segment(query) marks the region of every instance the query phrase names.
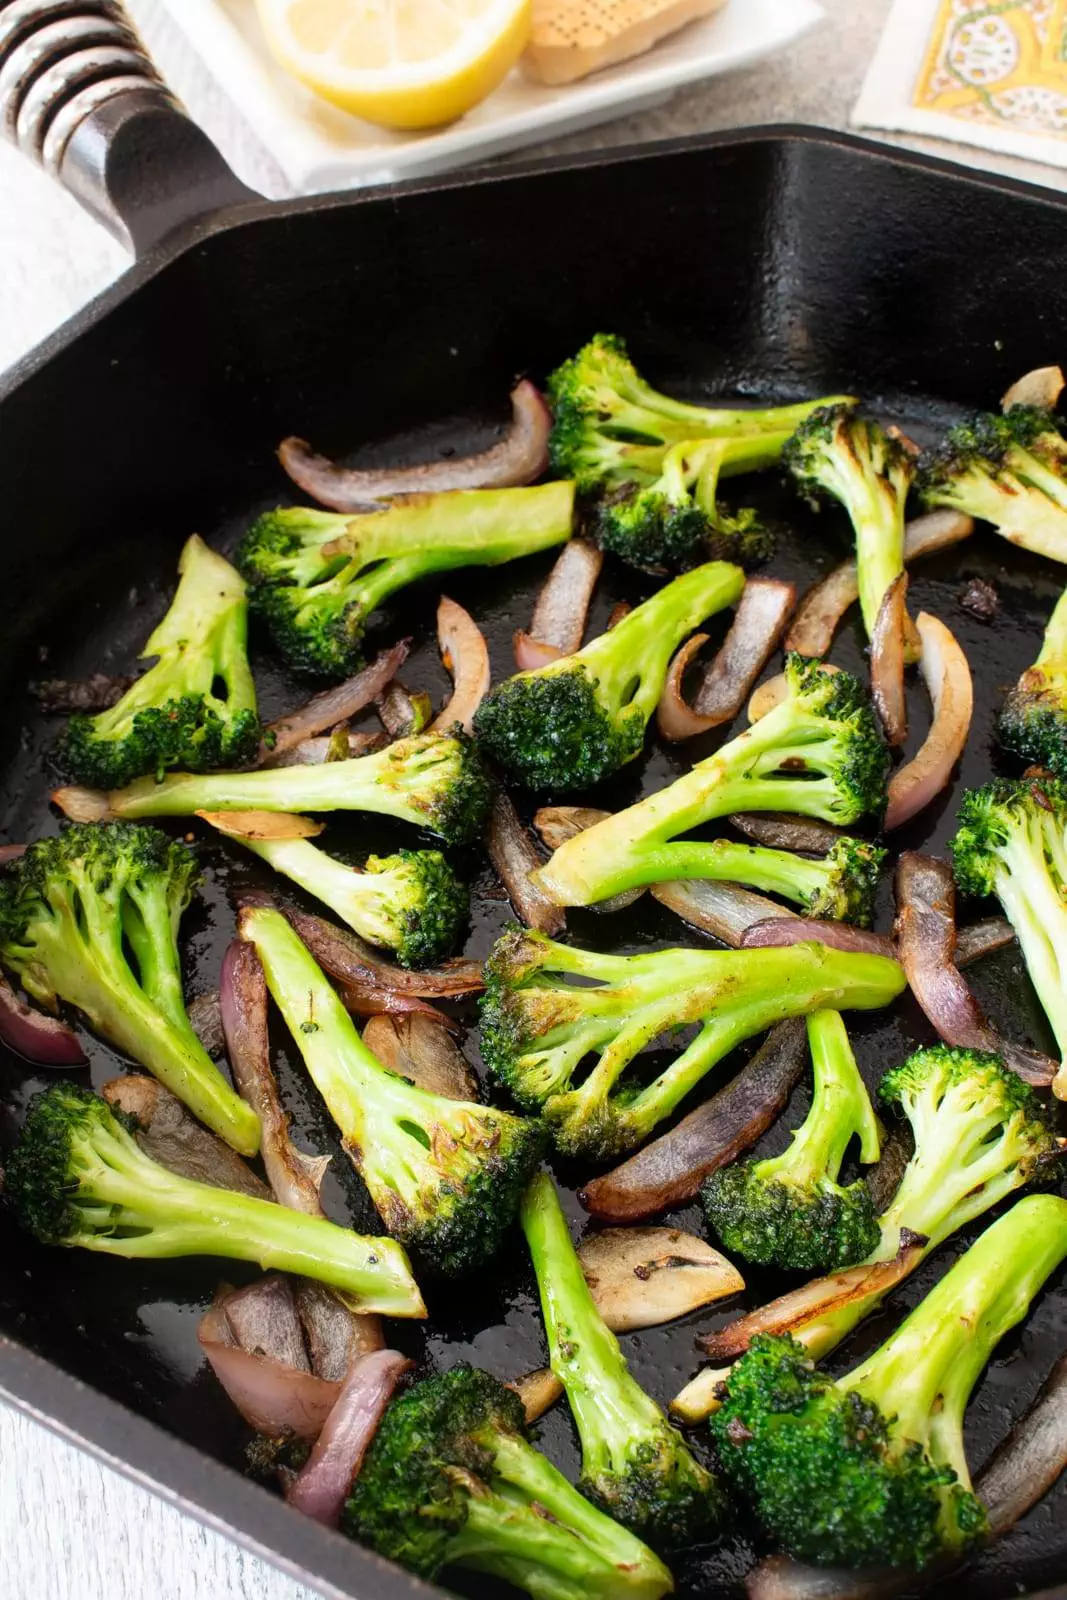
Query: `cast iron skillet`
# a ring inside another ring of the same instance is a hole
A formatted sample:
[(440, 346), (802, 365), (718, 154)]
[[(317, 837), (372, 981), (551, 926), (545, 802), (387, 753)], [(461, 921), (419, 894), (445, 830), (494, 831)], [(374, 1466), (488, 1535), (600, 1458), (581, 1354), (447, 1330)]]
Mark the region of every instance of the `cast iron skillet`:
[[(268, 208), (247, 193), (169, 97), (132, 41), (109, 4), (0, 0), (0, 98), (23, 142), (140, 254), (136, 268), (12, 375), (0, 389), (2, 830), (12, 841), (55, 830), (49, 754), (56, 731), (25, 693), (30, 678), (127, 670), (166, 600), (180, 543), (194, 528), (227, 550), (253, 514), (291, 497), (272, 450), (284, 433), (300, 432), (325, 449), (382, 461), (480, 445), (505, 418), (507, 389), (519, 370), (539, 378), (599, 326), (623, 333), (652, 381), (679, 393), (790, 397), (853, 389), (920, 438), (1000, 394), (1024, 369), (1064, 358), (1066, 205), (1051, 194), (810, 130), (769, 130)], [(0, 1395), (332, 1595), (390, 1600), (431, 1590), (294, 1513), (239, 1473), (247, 1434), (197, 1354), (195, 1323), (222, 1272), (211, 1263), (138, 1265), (36, 1247), (5, 1221), (0, 1287)], [(1063, 572), (986, 534), (914, 571), (911, 601), (943, 617), (963, 641), (976, 675), (978, 712), (958, 784), (899, 838), (899, 846), (943, 847), (960, 789), (999, 769), (990, 731), (999, 692), (1032, 658)], [(476, 1284), (433, 1292), (430, 1322), (395, 1335), (430, 1370), (468, 1356), (506, 1378), (543, 1363), (540, 1325), (521, 1239)], [(968, 1413), (968, 1449), (975, 1469), (1028, 1405), (1067, 1341), (1067, 1293), (1053, 1281), (1020, 1332), (1003, 1343)], [(967, 1575), (968, 1592), (988, 1600), (1055, 1582), (1067, 1568), (1064, 1484)], [(232, 924), (229, 890), (253, 876), (248, 859), (203, 840), (207, 887), (184, 928), (190, 993), (213, 987)], [(471, 609), (490, 639), (496, 677), (509, 670), (511, 629), (527, 621), (548, 557), (488, 574), (450, 574), (446, 591)], [(841, 518), (811, 516), (770, 476), (746, 491), (783, 525), (776, 571), (806, 584), (840, 555)], [(320, 1107), (278, 1034), (278, 1070), (302, 1141), (336, 1156), (326, 1204), (361, 1226), (373, 1218)], [(733, 1315), (734, 1307), (625, 1341), (640, 1379), (665, 1402), (695, 1370), (694, 1333)], [(1016, 954), (1002, 953), (971, 975), (999, 1024), (1046, 1048), (1051, 1041)], [(622, 916), (571, 915), (576, 940), (618, 950), (700, 941), (666, 912), (644, 901)], [(408, 593), (381, 618), (380, 639), (412, 633), (417, 647), (403, 677), (441, 698), (446, 684), (432, 636), (436, 586)], [(862, 1065), (872, 1078), (931, 1032), (908, 1002), (853, 1026)], [(736, 1594), (753, 1555), (744, 1531), (680, 1563), (680, 1591), (688, 1597)], [(851, 1365), (921, 1296), (970, 1237), (949, 1244), (842, 1352)], [(692, 758), (650, 744), (648, 757), (599, 792), (614, 807), (663, 784)], [(45, 1081), (11, 1056), (0, 1058), (0, 1139), (11, 1138), (28, 1096)], [(510, 914), (478, 857), (471, 953), (482, 954)], [(306, 696), (257, 641), (255, 664), (267, 715)], [(991, 628), (958, 608), (959, 590), (975, 574), (998, 585), (1004, 609)], [(412, 834), (355, 818), (331, 824), (329, 841), (377, 850)], [(567, 1471), (577, 1464), (568, 1418), (559, 1406), (544, 1422), (543, 1445)], [(646, 593), (641, 580), (610, 567), (598, 592), (594, 630), (616, 600)], [(840, 636), (833, 658), (862, 671), (861, 637), (855, 625)], [(106, 1047), (91, 1045), (93, 1082), (122, 1066)], [(775, 1149), (805, 1110), (802, 1092), (767, 1144)], [(929, 715), (919, 689), (912, 693), (913, 742)], [(782, 1281), (751, 1274), (753, 1304)], [(559, 1171), (569, 1191), (590, 1172)], [(672, 1219), (698, 1230), (695, 1210)]]

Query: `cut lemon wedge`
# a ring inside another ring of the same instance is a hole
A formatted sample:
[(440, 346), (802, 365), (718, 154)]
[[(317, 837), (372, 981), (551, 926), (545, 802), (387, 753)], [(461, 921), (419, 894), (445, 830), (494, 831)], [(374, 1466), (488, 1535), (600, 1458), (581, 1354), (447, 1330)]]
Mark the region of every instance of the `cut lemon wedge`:
[(259, 14), (270, 50), (279, 64), (313, 91), (347, 111), (380, 125), (409, 129), (435, 126), (454, 120), (486, 97), (515, 65), (527, 42), (531, 27), (532, 0), (257, 0)]

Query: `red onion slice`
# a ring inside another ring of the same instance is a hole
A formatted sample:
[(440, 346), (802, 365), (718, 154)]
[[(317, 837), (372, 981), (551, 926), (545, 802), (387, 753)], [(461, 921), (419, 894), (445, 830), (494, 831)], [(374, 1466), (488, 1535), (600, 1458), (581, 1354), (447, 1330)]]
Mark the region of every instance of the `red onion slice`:
[(325, 1526), (337, 1528), (345, 1502), (380, 1423), (402, 1377), (415, 1364), (396, 1351), (384, 1349), (362, 1357), (353, 1364), (306, 1463), (285, 1494), (290, 1505)]
[(1011, 385), (1002, 398), (1001, 405), (1004, 412), (1016, 405), (1026, 405), (1048, 410), (1055, 409), (1064, 388), (1064, 374), (1059, 366), (1048, 366), (1029, 371)]
[(187, 1007), (188, 1018), (194, 1032), (207, 1053), (213, 1058), (221, 1056), (225, 1048), (218, 991), (208, 991), (191, 1000)]
[(896, 950), (890, 938), (842, 923), (811, 918), (775, 918), (754, 924), (745, 931), (740, 942), (741, 949), (779, 947), (808, 942), (820, 943), (846, 952), (871, 954), (896, 959)]
[(117, 815), (111, 809), (108, 793), (81, 786), (64, 786), (52, 792), (50, 800), (70, 820), (76, 822), (96, 822), (114, 820)]
[(318, 1437), (338, 1397), (341, 1386), (259, 1354), (248, 1353), (237, 1344), (228, 1323), (223, 1305), (216, 1302), (200, 1321), (197, 1339), (220, 1383), (245, 1421), (257, 1432), (271, 1438), (294, 1436), (312, 1443)]
[(381, 1317), (375, 1314), (359, 1314), (352, 1312), (335, 1291), (314, 1280), (299, 1277), (293, 1281), (294, 1294), (312, 1370), (316, 1376), (341, 1383), (354, 1359), (385, 1346)]
[(402, 1016), (379, 1015), (370, 1018), (363, 1031), (363, 1042), (380, 1061), (398, 1076), (403, 1077), (425, 1091), (459, 1101), (477, 1102), (481, 1096), (478, 1079), (448, 1029), (432, 1018), (418, 1012)]
[[(337, 928), (321, 917), (301, 912), (289, 906), (278, 906), (326, 973), (351, 991), (364, 996), (378, 991), (382, 996), (448, 998), (478, 993), (485, 987), (481, 964), (465, 958), (452, 958), (436, 969), (408, 970), (392, 965), (350, 931)], [(269, 897), (245, 895), (246, 905), (270, 903)], [(399, 1010), (419, 1008), (394, 1007)]]
[(656, 711), (657, 730), (661, 737), (670, 742), (679, 742), (706, 732), (714, 723), (697, 715), (684, 698), (684, 679), (691, 662), (708, 641), (710, 635), (697, 633), (684, 642), (672, 657)]
[(276, 768), (300, 765), (316, 765), (339, 759), (347, 759), (372, 753), (385, 747), (390, 742), (388, 733), (353, 732), (335, 729), (332, 734), (302, 740), (277, 757), (273, 755), (261, 764), (266, 768)]
[(246, 840), (289, 840), (314, 838), (324, 831), (324, 823), (294, 814), (257, 811), (212, 812), (200, 809), (196, 815), (227, 837)]
[(423, 691), (409, 692), (403, 684), (394, 679), (376, 700), (375, 704), (383, 725), (390, 739), (409, 737), (419, 734), (428, 726), (432, 716), (432, 708), (429, 695)]
[(591, 599), (603, 564), (603, 553), (589, 541), (576, 537), (570, 540), (557, 559), (536, 601), (529, 632), (519, 630), (514, 637), (515, 658), (520, 671), (533, 670), (565, 655), (573, 654), (581, 648)]
[(301, 707), (267, 726), (257, 765), (280, 765), (279, 758), (308, 739), (349, 720), (372, 703), (396, 675), (409, 653), (410, 641), (404, 640), (385, 652), (357, 675), (334, 687), (315, 695)]
[(607, 818), (612, 813), (596, 808), (564, 805), (541, 807), (534, 815), (533, 824), (546, 846), (553, 851), (573, 837)]
[(739, 712), (749, 692), (777, 646), (796, 601), (795, 585), (771, 578), (749, 578), (722, 647), (707, 668), (690, 708), (681, 694), (684, 671), (700, 646), (692, 639), (676, 655), (656, 714), (660, 735), (670, 740), (686, 739), (732, 720)]
[(521, 380), (511, 392), (512, 421), (503, 439), (491, 448), (467, 457), (453, 457), (405, 468), (347, 469), (313, 451), (305, 441), (295, 437), (285, 438), (277, 451), (283, 468), (298, 486), (324, 506), (342, 512), (359, 512), (384, 500), (415, 493), (423, 494), (465, 489), (501, 488), (529, 484), (536, 480), (548, 466), (548, 442), (552, 420), (541, 394), (529, 380)]
[(990, 917), (957, 929), (955, 957), (956, 965), (962, 969), (987, 955), (1016, 943), (1016, 935), (1010, 923), (999, 917)]
[(564, 910), (549, 901), (529, 879), (529, 874), (542, 864), (534, 843), (522, 825), (511, 799), (503, 789), (498, 787), (494, 796), (487, 835), (487, 849), (493, 865), (501, 879), (516, 913), (526, 925), (555, 936), (566, 927)]
[(923, 650), (919, 665), (933, 704), (933, 722), (919, 753), (891, 776), (888, 787), (889, 798), (885, 821), (886, 831), (898, 828), (931, 803), (948, 783), (965, 747), (973, 710), (973, 686), (967, 658), (951, 631), (938, 619), (923, 611), (915, 620)]
[(895, 746), (902, 744), (907, 737), (907, 713), (904, 687), (906, 611), (907, 573), (901, 573), (889, 586), (881, 602), (872, 635), (870, 648), (871, 692), (873, 702), (889, 744)]
[(74, 1032), (58, 1018), (37, 1011), (0, 976), (0, 1041), (22, 1058), (35, 1065), (61, 1068), (87, 1065), (87, 1058)]
[(827, 855), (844, 835), (844, 830), (818, 820), (777, 812), (760, 813), (733, 813), (727, 819), (734, 828), (759, 845), (819, 856)]
[(517, 669), (522, 672), (535, 671), (562, 658), (565, 653), (557, 647), (537, 639), (523, 630), (517, 630), (513, 635), (513, 650)]
[(689, 924), (735, 948), (740, 947), (748, 930), (774, 919), (797, 923), (811, 939), (811, 923), (765, 897), (732, 884), (700, 880), (681, 880), (652, 886), (651, 895)]
[(177, 1098), (150, 1076), (132, 1073), (105, 1083), (100, 1093), (107, 1102), (135, 1119), (138, 1125), (135, 1136), (138, 1144), (157, 1162), (171, 1171), (198, 1182), (263, 1199), (270, 1199), (270, 1190), (237, 1153), (202, 1125)]
[(447, 597), (441, 597), (437, 614), (437, 630), (441, 659), (453, 679), (454, 686), (451, 698), (429, 728), (429, 732), (445, 732), (458, 725), (470, 736), (473, 732), (473, 717), (490, 687), (490, 662), (485, 638), (467, 611)]
[(221, 1301), (227, 1320), (239, 1346), (246, 1351), (262, 1354), (298, 1371), (311, 1371), (292, 1281), (283, 1275), (271, 1273), (244, 1288), (225, 1293)]

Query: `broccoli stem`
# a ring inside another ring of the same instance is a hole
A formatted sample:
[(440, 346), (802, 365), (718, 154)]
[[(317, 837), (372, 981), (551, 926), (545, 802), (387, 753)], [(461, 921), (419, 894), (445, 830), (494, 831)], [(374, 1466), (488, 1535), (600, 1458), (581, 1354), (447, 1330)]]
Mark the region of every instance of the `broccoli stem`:
[(379, 945), (396, 945), (388, 920), (377, 913), (376, 907), (382, 884), (374, 881), (376, 875), (361, 872), (332, 857), (305, 838), (280, 840), (245, 837), (240, 842), (265, 861), (277, 872), (289, 878), (335, 912), (338, 917), (362, 936)]
[[(377, 561), (411, 562), (419, 574), (468, 565), (496, 565), (561, 544), (570, 536), (573, 516), (573, 489), (563, 481), (529, 489), (461, 490), (398, 501), (385, 510), (354, 517), (327, 552), (348, 554), (364, 568)], [(373, 572), (364, 581), (374, 584)]]
[(826, 1009), (807, 1016), (807, 1031), (813, 1067), (813, 1095), (810, 1111), (802, 1126), (794, 1132), (790, 1146), (779, 1156), (760, 1163), (761, 1175), (769, 1178), (776, 1175), (802, 1184), (815, 1182), (825, 1176), (836, 1182), (848, 1147), (854, 1136), (859, 1139), (861, 1164), (870, 1165), (880, 1159), (881, 1129), (856, 1064), (845, 1025), (839, 1011)]
[(1051, 1025), (1061, 1056), (1067, 1055), (1067, 979), (1058, 952), (1067, 949), (1067, 904), (1045, 865), (1046, 855), (1060, 855), (1059, 870), (1061, 883), (1067, 887), (1062, 838), (1057, 838), (1057, 828), (1043, 828), (1039, 814), (1029, 813), (1007, 835), (997, 859), (995, 882), (997, 895), (1020, 941), (1028, 973)]
[(1062, 679), (1067, 678), (1067, 589), (1065, 589), (1053, 610), (1046, 627), (1041, 648), (1033, 667), (1048, 671), (1050, 675)]
[(764, 892), (775, 893), (800, 905), (807, 905), (826, 885), (829, 871), (822, 861), (805, 859), (788, 851), (744, 844), (720, 839), (710, 842), (692, 841), (670, 842), (651, 848), (636, 861), (621, 869), (620, 883), (627, 889), (656, 883), (686, 879), (733, 882)]

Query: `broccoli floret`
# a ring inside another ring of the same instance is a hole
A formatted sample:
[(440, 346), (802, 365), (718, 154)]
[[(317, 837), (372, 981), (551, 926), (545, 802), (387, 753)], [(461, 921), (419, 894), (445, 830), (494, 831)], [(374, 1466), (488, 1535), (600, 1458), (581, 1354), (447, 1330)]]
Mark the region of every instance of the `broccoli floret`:
[(804, 494), (816, 504), (826, 495), (840, 502), (848, 513), (854, 529), (859, 597), (866, 633), (871, 638), (885, 592), (904, 570), (904, 507), (915, 470), (913, 459), (903, 445), (874, 422), (862, 417), (848, 404), (818, 409), (810, 415), (783, 449), (783, 459)]
[(585, 648), (533, 671), (520, 673), (494, 688), (478, 709), (473, 723), (478, 737), (510, 778), (536, 790), (563, 792), (587, 788), (640, 754), (648, 721), (657, 707), (674, 651), (702, 620), (737, 602), (745, 584), (739, 567), (715, 561), (673, 580)]
[(182, 1177), (149, 1157), (103, 1100), (89, 1091), (62, 1083), (33, 1097), (19, 1142), (5, 1164), (5, 1190), (23, 1225), (45, 1244), (78, 1247), (124, 1257), (150, 1259), (208, 1255), (243, 1261), (316, 1279), (352, 1296), (360, 1310), (402, 1317), (423, 1317), (426, 1311), (403, 1249), (390, 1239), (363, 1237), (322, 1217), (306, 1215), (276, 1203)]
[(388, 857), (370, 856), (360, 870), (330, 855), (306, 838), (273, 839), (236, 835), (250, 850), (332, 909), (346, 925), (369, 942), (395, 951), (401, 963), (409, 967), (429, 966), (451, 953), (469, 919), (469, 892), (441, 853), (435, 850), (400, 851)]
[(157, 658), (153, 666), (110, 708), (93, 715), (76, 714), (70, 720), (58, 752), (63, 765), (78, 782), (105, 788), (120, 787), (139, 777), (179, 766), (198, 771), (245, 764), (254, 758), (261, 738), (255, 688), (247, 657), (247, 602), (245, 585), (233, 567), (195, 535), (185, 544), (179, 564), (180, 581), (167, 615), (147, 640), (140, 659)]
[(599, 1312), (576, 1255), (552, 1180), (543, 1172), (534, 1178), (522, 1202), (522, 1222), (537, 1278), (552, 1370), (564, 1386), (581, 1442), (582, 1466), (578, 1487), (589, 1500), (658, 1549), (691, 1544), (710, 1534), (725, 1507), (715, 1478), (697, 1462), (676, 1429), (631, 1375), (618, 1343)]
[(1005, 414), (981, 414), (952, 430), (942, 444), (922, 457), (917, 484), (923, 502), (928, 508), (946, 507), (988, 522), (1008, 541), (1058, 561), (1067, 561), (1067, 445), (1051, 412), (1039, 408), (1013, 405)]
[(778, 457), (779, 435), (754, 434), (714, 440), (690, 441), (668, 448), (659, 475), (647, 483), (639, 476), (612, 489), (596, 505), (591, 531), (601, 547), (639, 569), (653, 572), (682, 570), (708, 559), (736, 561), (747, 569), (772, 555), (775, 539), (751, 508), (732, 513), (717, 499), (719, 475), (773, 465)]
[(370, 614), (392, 594), (432, 573), (468, 566), (496, 565), (561, 544), (570, 536), (573, 520), (574, 485), (560, 482), (533, 487), (458, 491), (411, 497), (383, 510), (355, 517), (300, 508), (278, 510), (261, 517), (243, 536), (235, 560), (250, 585), (253, 611), (265, 620), (277, 646), (291, 667), (311, 673), (342, 678), (361, 664), (363, 632)]
[[(1018, 937), (1030, 978), (1052, 1027), (1062, 1057), (1067, 1051), (1067, 970), (1059, 952), (1067, 952), (1067, 785), (1057, 779), (997, 780), (965, 795), (959, 814), (959, 829), (950, 844), (958, 887), (965, 895), (997, 895)], [(1058, 1098), (1067, 1098), (1067, 1069), (1061, 1068), (1053, 1087)]]
[(1050, 770), (1061, 778), (1067, 778), (1067, 593), (1065, 589), (1050, 617), (1037, 659), (1022, 675), (1008, 696), (998, 719), (997, 732), (1002, 745), (1027, 760)]
[(809, 1114), (784, 1153), (771, 1159), (734, 1163), (718, 1170), (703, 1185), (702, 1196), (707, 1221), (728, 1251), (755, 1263), (805, 1271), (834, 1271), (864, 1259), (880, 1242), (881, 1236), (870, 1191), (862, 1179), (843, 1187), (838, 1181), (847, 1148), (854, 1138), (859, 1142), (859, 1160), (867, 1166), (880, 1159), (881, 1131), (853, 1055), (841, 1014), (826, 1009), (808, 1016), (807, 1027), (814, 1072), (814, 1093)]
[(176, 932), (199, 879), (194, 854), (155, 828), (121, 823), (74, 825), (58, 836), (35, 843), (0, 879), (0, 962), (18, 975), (30, 996), (52, 1010), (60, 999), (82, 1011), (94, 1031), (147, 1068), (205, 1124), (242, 1154), (255, 1155), (259, 1145), (260, 1125), (252, 1108), (234, 1092), (206, 1053), (187, 1018)]
[[(543, 1110), (561, 1151), (602, 1160), (614, 1157), (641, 1142), (731, 1049), (781, 1020), (823, 1008), (870, 1009), (889, 1004), (905, 986), (899, 963), (882, 956), (846, 953), (814, 941), (785, 948), (717, 951), (673, 949), (631, 956), (606, 955), (559, 944), (536, 932), (513, 929), (495, 945), (486, 967), (487, 988), (481, 1003), (481, 1049), (489, 1069), (523, 1107)], [(698, 1035), (658, 1077), (647, 1083), (628, 1075), (631, 1062), (654, 1041), (695, 1023)], [(592, 1054), (600, 1058), (579, 1087), (574, 1085), (580, 1065)]]
[(270, 991), (341, 1134), (344, 1144), (389, 1232), (409, 1246), (425, 1266), (447, 1276), (470, 1271), (489, 1261), (516, 1214), (525, 1185), (542, 1152), (545, 1136), (540, 1122), (483, 1105), (454, 1100), (418, 1088), (384, 1067), (364, 1044), (341, 1001), (285, 918), (272, 909), (254, 908), (242, 913), (240, 936), (255, 945), (264, 967)]
[(430, 1581), (445, 1567), (467, 1567), (502, 1578), (539, 1600), (657, 1600), (674, 1588), (669, 1571), (640, 1541), (586, 1501), (528, 1441), (522, 1405), (515, 1394), (486, 1373), (461, 1364), (445, 1374), (421, 1381), (391, 1402), (368, 1452), (343, 1511), (342, 1526), (346, 1534)]
[(973, 1387), (1000, 1339), (1023, 1318), (1047, 1278), (1067, 1255), (1067, 1200), (1046, 1194), (1023, 1199), (974, 1243), (888, 1340), (863, 1364), (835, 1382), (813, 1369), (802, 1348), (792, 1338), (757, 1337), (726, 1380), (723, 1405), (710, 1424), (724, 1470), (774, 1541), (804, 1560), (849, 1567), (879, 1564), (920, 1568), (939, 1555), (961, 1554), (982, 1538), (988, 1528), (985, 1511), (972, 1490), (963, 1444), (963, 1415)]
[(558, 905), (587, 905), (633, 888), (691, 876), (690, 868), (707, 847), (673, 839), (710, 820), (737, 811), (767, 810), (791, 812), (845, 825), (884, 808), (889, 757), (864, 689), (851, 674), (827, 672), (820, 664), (791, 653), (786, 660), (787, 693), (783, 701), (759, 721), (666, 788), (567, 840), (531, 878), (548, 898)]
[(776, 459), (786, 439), (813, 408), (829, 403), (825, 398), (790, 406), (757, 409), (700, 407), (675, 401), (651, 388), (640, 377), (629, 358), (622, 339), (600, 333), (550, 375), (547, 388), (554, 419), (550, 448), (553, 470), (561, 477), (573, 478), (582, 493), (658, 475), (666, 447), (680, 442), (742, 434), (767, 435), (768, 464)]
[[(425, 734), (396, 741), (369, 755), (331, 762), (298, 765), (227, 774), (170, 774), (160, 783), (148, 778), (104, 797), (110, 813), (126, 818), (191, 815), (200, 812), (261, 810), (286, 813), (343, 811), (362, 811), (395, 817), (435, 831), (448, 843), (462, 844), (480, 836), (491, 803), (489, 779), (474, 743), (459, 731), (447, 735)], [(56, 800), (62, 805), (65, 792), (57, 791)]]

